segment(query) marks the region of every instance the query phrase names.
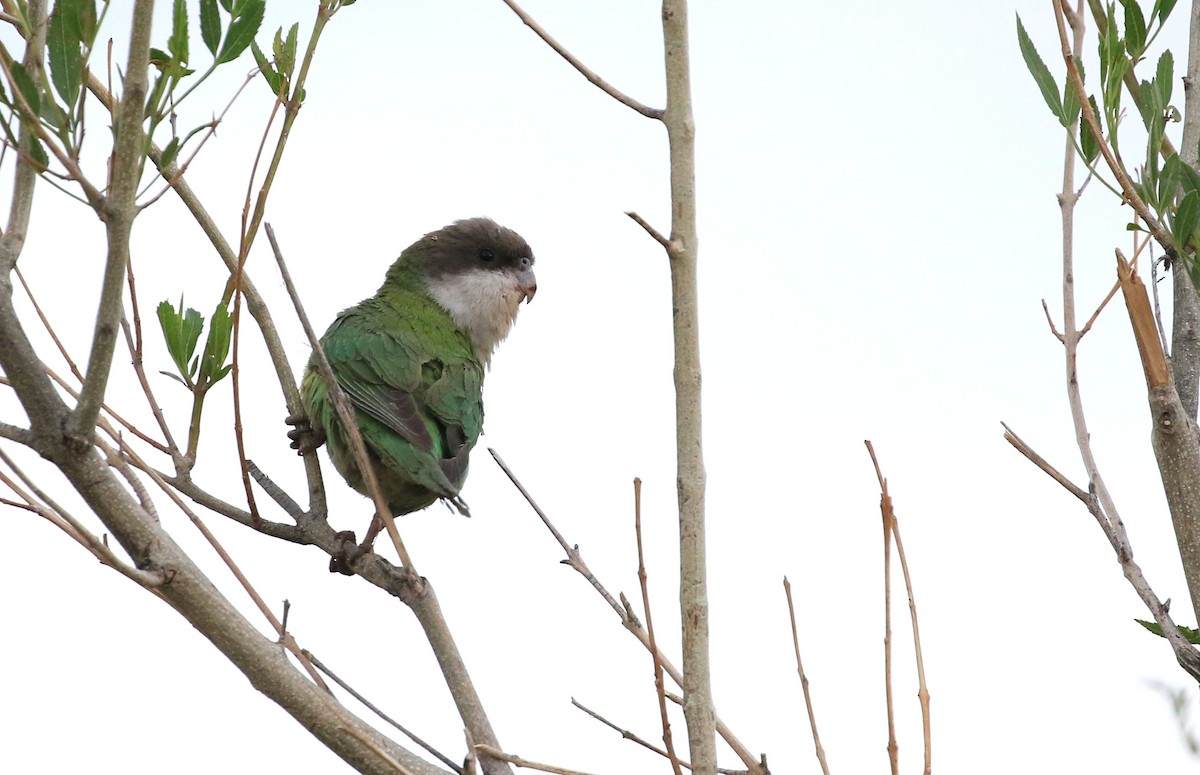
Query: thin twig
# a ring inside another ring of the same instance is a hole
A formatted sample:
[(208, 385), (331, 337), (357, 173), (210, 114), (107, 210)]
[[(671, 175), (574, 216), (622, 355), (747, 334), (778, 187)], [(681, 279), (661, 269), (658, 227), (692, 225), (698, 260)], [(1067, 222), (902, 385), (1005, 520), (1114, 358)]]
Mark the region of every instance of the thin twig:
[(1042, 307), (1048, 324), (1052, 333), (1060, 342), (1064, 342), (1064, 337), (1058, 330), (1054, 322), (1045, 299), (1042, 299)]
[(1, 448), (0, 459), (32, 492), (28, 492), (0, 470), (0, 481), (23, 500), (24, 504), (9, 502), (39, 515), (57, 527), (82, 546), (103, 564), (115, 570), (146, 589), (157, 594), (156, 589), (167, 581), (166, 576), (162, 571), (146, 571), (134, 567), (116, 555), (106, 542), (94, 535), (78, 520), (43, 493)]
[(1022, 454), (1072, 494), (1086, 504), (1089, 503), (1090, 495), (1072, 482), (1016, 435), (1006, 423), (1002, 422), (1005, 431), (1004, 438)]
[(893, 503), (887, 488), (887, 483), (882, 474), (872, 443), (868, 440), (865, 443), (880, 481), (881, 491), (881, 506), (885, 527), (889, 526), (895, 541), (897, 555), (900, 562), (908, 599), (913, 633), (918, 683), (918, 696), (922, 713), (924, 745), (924, 775), (930, 775), (931, 765), (931, 741), (929, 696), (926, 685), (915, 601), (910, 577)]
[(629, 211), (625, 214), (640, 226), (667, 251), (671, 251), (672, 247), (670, 240), (658, 231), (641, 216), (637, 213), (633, 211)]
[(131, 256), (126, 268), (133, 322), (133, 332), (131, 336), (129, 322), (123, 313), (121, 323), (132, 360), (132, 364), (150, 408), (158, 424), (172, 456), (178, 466), (179, 451), (165, 418), (151, 388), (144, 369), (143, 354), (144, 341), (137, 292), (136, 280), (133, 269)]
[(790, 583), (785, 575), (783, 582), (788, 608), (791, 625), (798, 675), (800, 680), (812, 734), (815, 746), (815, 752), (824, 775), (829, 775), (829, 770), (823, 747), (820, 741), (809, 685), (809, 681), (803, 668), (798, 638), (798, 633)]
[[(583, 576), (610, 606), (621, 620), (626, 629), (637, 638), (645, 648), (650, 649), (648, 634), (636, 619), (609, 592), (583, 561), (577, 546), (572, 546), (567, 542), (516, 476), (494, 449), (487, 448), (498, 465), (536, 513), (567, 555), (566, 564)], [(720, 718), (714, 715), (716, 730), (743, 763), (751, 775), (768, 775), (764, 764), (756, 759)], [(683, 685), (682, 673), (659, 651), (658, 657), (666, 673), (679, 686)], [(672, 699), (675, 695), (666, 691), (667, 698)]]
[(549, 34), (519, 6), (512, 0), (503, 0), (517, 15), (520, 19), (557, 53), (590, 82), (618, 101), (646, 117), (661, 120), (664, 113), (663, 109), (651, 108), (626, 95), (601, 78), (587, 67)]
[[(593, 710), (585, 706), (572, 697), (571, 704), (589, 716), (619, 733), (623, 739), (629, 740), (665, 758), (669, 758), (666, 751), (645, 740), (631, 731), (622, 728)], [(678, 762), (684, 767), (690, 769), (690, 764), (683, 762)]]
[(892, 678), (891, 637), (891, 589), (890, 578), (892, 526), (891, 522), (894, 517), (886, 482), (874, 453), (871, 443), (868, 439), (865, 443), (870, 454), (881, 489), (881, 498), (880, 505), (883, 523), (884, 539), (883, 545), (884, 549), (883, 567), (884, 571), (885, 621), (884, 647), (885, 665), (885, 688), (888, 734), (888, 743), (887, 748), (892, 775), (899, 775), (898, 746), (895, 734), (895, 721)]
[(83, 375), (61, 341), (37, 300), (18, 265), (14, 267), (14, 273), (17, 277), (26, 295), (43, 326), (66, 363), (72, 374), (80, 383), (84, 379)]
[(463, 768), (378, 708), (326, 666), (307, 649), (304, 653), (318, 669), (362, 704), (373, 712), (388, 724), (394, 727), (416, 744), (438, 759), (454, 772), (462, 774)]
[(304, 512), (297, 502), (269, 477), (251, 460), (247, 460), (246, 464), (251, 475), (270, 497), (293, 518), (298, 520), (303, 516)]
[(335, 375), (316, 334), (312, 327), (286, 265), (272, 227), (268, 222), (265, 229), (283, 280), (300, 322), (311, 345), (330, 398), (337, 412), (356, 462), (374, 502), (377, 518), (383, 522), (403, 565), (416, 577), (416, 570), (401, 538), (393, 516), (376, 478), (374, 467), (370, 462), (355, 416), (355, 411)]
[(522, 768), (530, 769), (562, 775), (590, 775), (583, 772), (531, 761), (512, 754), (506, 753), (493, 746), (482, 744), (474, 744), (474, 750), (478, 753), (491, 758), (510, 763)]
[(641, 478), (634, 478), (635, 511), (635, 529), (638, 558), (638, 577), (642, 596), (643, 608), (653, 664), (655, 687), (660, 712), (662, 728), (662, 738), (675, 775), (681, 775), (680, 763), (675, 751), (666, 705), (663, 671), (655, 638), (648, 589), (648, 577), (645, 567), (641, 523)]

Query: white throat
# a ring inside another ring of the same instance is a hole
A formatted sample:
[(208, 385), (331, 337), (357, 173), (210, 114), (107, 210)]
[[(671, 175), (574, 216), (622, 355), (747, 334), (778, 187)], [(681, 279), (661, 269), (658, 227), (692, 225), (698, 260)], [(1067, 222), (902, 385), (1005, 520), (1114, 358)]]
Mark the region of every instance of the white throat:
[(458, 328), (469, 336), (479, 361), (487, 366), (496, 346), (508, 335), (517, 316), (520, 302), (526, 297), (513, 274), (503, 271), (472, 271), (465, 274), (447, 276), (429, 281), (428, 288), (431, 297), (450, 314)]

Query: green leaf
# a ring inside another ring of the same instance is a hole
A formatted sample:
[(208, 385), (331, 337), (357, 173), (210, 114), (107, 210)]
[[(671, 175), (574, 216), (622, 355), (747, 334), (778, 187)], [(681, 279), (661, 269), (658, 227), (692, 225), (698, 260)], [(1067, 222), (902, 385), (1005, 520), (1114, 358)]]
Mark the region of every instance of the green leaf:
[(1115, 6), (1110, 3), (1108, 7), (1108, 16), (1107, 27), (1099, 42), (1099, 50), (1103, 103), (1105, 107), (1105, 115), (1110, 137), (1115, 147), (1117, 122), (1120, 111), (1120, 102), (1122, 91), (1123, 76), (1129, 65), (1129, 61), (1126, 56), (1124, 42), (1120, 37), (1115, 15)]
[(1054, 114), (1064, 125), (1068, 125), (1056, 83), (1028, 35), (1018, 13), (1016, 17), (1019, 47), (1027, 67), (1038, 86), (1046, 103)]
[(16, 86), (25, 100), (34, 116), (40, 115), (41, 100), (39, 90), (23, 65), (14, 61), (10, 66)]
[(1145, 20), (1137, 0), (1121, 0), (1124, 10), (1125, 22), (1126, 48), (1130, 57), (1136, 60), (1140, 57), (1144, 50), (1147, 32)]
[(200, 24), (202, 40), (210, 52), (215, 56), (221, 39), (221, 22), (216, 0), (200, 0)]
[(188, 63), (189, 55), (188, 22), (186, 0), (175, 0), (173, 6), (172, 33), (168, 40), (168, 48), (171, 53), (173, 62), (183, 64)]
[(44, 94), (41, 107), (41, 118), (53, 128), (60, 137), (65, 137), (69, 132), (71, 122), (63, 108), (52, 97), (48, 92)]
[(1172, 236), (1178, 250), (1182, 251), (1186, 246), (1192, 235), (1200, 225), (1200, 192), (1192, 190), (1188, 192), (1181, 201), (1176, 211), (1172, 225)]
[(1200, 172), (1180, 160), (1179, 167), (1181, 173), (1180, 180), (1185, 192), (1200, 191)]
[(261, 72), (275, 96), (280, 96), (282, 88), (282, 77), (272, 66), (256, 43), (252, 40), (250, 46), (254, 58)]
[(210, 320), (210, 329), (201, 366), (201, 373), (202, 381), (211, 384), (216, 382), (226, 374), (228, 369), (223, 369), (229, 350), (232, 333), (232, 322), (225, 304), (221, 303), (216, 308)]
[(178, 370), (179, 374), (185, 377), (185, 383), (191, 386), (189, 374), (194, 373), (194, 364), (189, 370), (189, 362), (193, 357), (203, 325), (203, 318), (195, 309), (189, 309), (182, 315), (183, 301), (182, 296), (178, 312), (169, 301), (162, 301), (157, 309), (157, 314), (169, 353)]
[(1160, 26), (1164, 23), (1176, 3), (1176, 0), (1155, 0), (1151, 17), (1152, 21), (1157, 16), (1160, 21)]
[(1158, 60), (1154, 82), (1161, 105), (1165, 108), (1170, 103), (1173, 86), (1173, 56), (1170, 50), (1165, 50)]
[(1159, 174), (1158, 183), (1157, 200), (1162, 208), (1169, 206), (1174, 200), (1184, 173), (1182, 168), (1185, 166), (1176, 153), (1167, 160)]
[(1136, 180), (1132, 182), (1132, 188), (1137, 195), (1143, 202), (1152, 203), (1153, 201), (1152, 192), (1146, 180)]
[(1144, 80), (1140, 82), (1141, 100), (1136, 103), (1145, 128), (1149, 129), (1158, 121), (1161, 125), (1163, 112), (1158, 101), (1158, 93), (1153, 83)]
[(79, 0), (58, 0), (50, 17), (47, 32), (47, 48), (51, 83), (69, 110), (73, 109), (82, 88), (84, 65), (85, 61), (81, 48), (83, 42), (79, 21), (81, 14), (80, 6), (87, 4)]
[[(1080, 135), (1079, 139), (1085, 162), (1090, 165), (1094, 163), (1100, 152), (1100, 145), (1087, 122), (1081, 122), (1079, 130)], [(1090, 95), (1088, 100), (1094, 114), (1098, 116), (1100, 115), (1094, 96)]]
[(298, 23), (294, 23), (289, 30), (284, 47), (284, 51), (287, 58), (288, 66), (287, 70), (290, 72), (294, 71), (298, 46)]
[(249, 46), (257, 34), (262, 23), (265, 10), (265, 0), (242, 0), (234, 9), (230, 24), (226, 32), (225, 38), (216, 59), (216, 65), (234, 60)]
[[(1064, 112), (1065, 126), (1071, 126), (1079, 119), (1081, 108), (1079, 98), (1072, 84), (1068, 73), (1063, 92), (1063, 98), (1062, 102)], [(1084, 77), (1083, 63), (1079, 58), (1075, 58), (1075, 63), (1080, 76), (1081, 81), (1085, 82)]]
[(1196, 289), (1200, 292), (1200, 267), (1193, 257), (1184, 257), (1182, 260), (1185, 266), (1189, 278)]
[(47, 152), (39, 139), (31, 133), (27, 135), (30, 145), (30, 156), (38, 172), (43, 172), (49, 167), (49, 157)]
[(165, 168), (173, 163), (179, 152), (181, 145), (179, 137), (176, 137), (171, 139), (162, 152), (160, 162), (160, 167)]

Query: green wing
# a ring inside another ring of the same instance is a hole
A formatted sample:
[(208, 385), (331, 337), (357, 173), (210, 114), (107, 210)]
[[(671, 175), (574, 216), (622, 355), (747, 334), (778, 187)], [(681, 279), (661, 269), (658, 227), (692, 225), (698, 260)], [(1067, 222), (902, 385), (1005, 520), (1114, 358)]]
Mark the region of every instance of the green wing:
[[(449, 316), (426, 296), (406, 294), (408, 298), (386, 302), (372, 298), (342, 313), (322, 338), (322, 344), (337, 379), (357, 410), (357, 421), (390, 503), (401, 514), (423, 507), (439, 497), (454, 499), (465, 480), (469, 453), (479, 437), (483, 418), (481, 391), (483, 372), (466, 337), (456, 330)], [(356, 490), (366, 491), (323, 385), (305, 376), (305, 397), (312, 418), (326, 429), (334, 464)]]

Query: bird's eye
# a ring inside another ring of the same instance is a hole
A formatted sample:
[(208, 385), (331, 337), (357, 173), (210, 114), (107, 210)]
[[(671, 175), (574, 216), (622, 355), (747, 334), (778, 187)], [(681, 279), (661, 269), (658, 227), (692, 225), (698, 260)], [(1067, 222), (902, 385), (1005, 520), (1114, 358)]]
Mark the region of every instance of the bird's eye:
[(479, 260), (485, 263), (489, 263), (493, 261), (495, 257), (494, 252), (488, 248), (481, 248), (478, 254)]

